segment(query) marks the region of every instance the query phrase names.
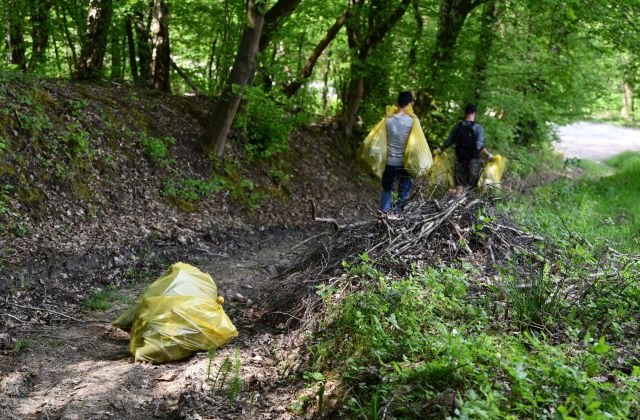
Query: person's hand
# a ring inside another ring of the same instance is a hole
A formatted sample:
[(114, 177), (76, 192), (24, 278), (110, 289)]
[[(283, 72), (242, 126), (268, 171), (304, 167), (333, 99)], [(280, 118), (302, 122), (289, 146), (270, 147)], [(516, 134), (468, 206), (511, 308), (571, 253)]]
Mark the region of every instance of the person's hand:
[(487, 161), (489, 162), (493, 162), (494, 158), (494, 157), (491, 153), (487, 153)]
[(434, 149), (433, 153), (434, 157), (436, 155), (438, 155), (442, 153), (442, 151), (440, 147), (436, 147), (438, 148)]

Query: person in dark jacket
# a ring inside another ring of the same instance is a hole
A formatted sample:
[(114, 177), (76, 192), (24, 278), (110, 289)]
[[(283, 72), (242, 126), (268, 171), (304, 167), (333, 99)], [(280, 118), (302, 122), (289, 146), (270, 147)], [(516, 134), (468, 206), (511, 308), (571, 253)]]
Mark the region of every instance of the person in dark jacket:
[(413, 102), (413, 95), (406, 91), (399, 94), (397, 103), (398, 111), (386, 120), (387, 140), (387, 160), (385, 169), (382, 178), (382, 191), (380, 201), (380, 210), (385, 213), (392, 210), (392, 197), (396, 180), (398, 181), (398, 198), (395, 206), (393, 210), (402, 211), (405, 202), (409, 197), (413, 183), (412, 178), (403, 166), (404, 154), (408, 138), (414, 123), (413, 117), (407, 114), (406, 110)]
[(455, 171), (456, 193), (460, 194), (465, 188), (474, 188), (477, 186), (482, 166), (481, 156), (484, 155), (487, 160), (491, 161), (493, 157), (484, 145), (484, 131), (483, 127), (475, 122), (477, 109), (476, 105), (470, 103), (465, 106), (464, 113), (464, 119), (454, 126), (448, 138), (441, 147), (435, 149), (440, 152), (450, 146), (455, 144), (456, 154)]

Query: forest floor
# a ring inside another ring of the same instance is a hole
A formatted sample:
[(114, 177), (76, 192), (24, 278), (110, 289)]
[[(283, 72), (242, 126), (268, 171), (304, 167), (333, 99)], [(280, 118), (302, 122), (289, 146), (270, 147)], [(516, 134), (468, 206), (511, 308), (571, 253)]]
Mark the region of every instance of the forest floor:
[[(20, 418), (182, 418), (252, 416), (251, 411), (260, 412), (266, 418), (287, 417), (287, 406), (303, 383), (293, 373), (290, 357), (298, 342), (276, 325), (255, 323), (261, 314), (256, 301), (256, 284), (275, 275), (286, 260), (302, 249), (290, 250), (310, 235), (315, 235), (329, 226), (312, 222), (310, 202), (315, 202), (319, 215), (348, 217), (342, 207), (352, 200), (375, 206), (377, 186), (347, 157), (349, 153), (330, 123), (301, 127), (292, 134), (290, 148), (277, 159), (249, 159), (240, 143), (231, 141), (232, 149), (224, 164), (214, 165), (202, 154), (200, 140), (208, 102), (203, 98), (171, 97), (126, 87), (73, 84), (11, 76), (0, 85), (4, 105), (0, 112), (0, 264), (5, 274), (0, 282), (0, 418)], [(225, 309), (241, 334), (217, 354), (212, 368), (215, 372), (227, 355), (242, 362), (241, 376), (248, 388), (242, 401), (253, 400), (251, 407), (229, 403), (223, 391), (213, 400), (204, 376), (208, 361), (205, 353), (185, 361), (157, 366), (132, 363), (127, 334), (111, 328), (110, 324), (149, 284), (175, 262), (189, 263), (211, 274), (226, 300)]]
[[(179, 99), (84, 85), (67, 85), (45, 82), (15, 82), (7, 96), (10, 109), (0, 121), (5, 136), (15, 141), (0, 157), (0, 188), (0, 205), (3, 235), (0, 241), (0, 262), (6, 276), (0, 281), (0, 374), (0, 418), (131, 419), (164, 418), (291, 418), (303, 413), (295, 404), (313, 399), (315, 391), (306, 386), (302, 374), (309, 369), (308, 335), (303, 331), (289, 331), (286, 324), (264, 322), (260, 285), (271, 279), (307, 248), (298, 245), (330, 228), (310, 221), (309, 200), (316, 202), (322, 215), (354, 217), (360, 210), (342, 209), (350, 200), (375, 207), (378, 187), (360, 173), (337, 140), (331, 125), (306, 127), (297, 131), (283, 163), (249, 163), (241, 150), (233, 150), (233, 165), (212, 172), (197, 147), (204, 105), (201, 98)], [(224, 307), (240, 334), (211, 359), (203, 352), (186, 360), (159, 365), (134, 363), (129, 352), (129, 335), (110, 326), (112, 321), (168, 266), (181, 260), (211, 274), (226, 300)], [(206, 379), (210, 361), (211, 376), (219, 372), (223, 362), (240, 363), (238, 378), (245, 384), (239, 395)], [(170, 134), (177, 142), (168, 148), (171, 159), (155, 161), (145, 154), (149, 130), (159, 139)], [(213, 191), (195, 199), (166, 195), (167, 185), (208, 185), (215, 180)], [(59, 137), (61, 146), (80, 145), (86, 136), (91, 153), (77, 155), (47, 146), (41, 139)], [(322, 391), (328, 407), (333, 403), (334, 385), (328, 380)], [(47, 166), (53, 158), (66, 158), (66, 169)]]

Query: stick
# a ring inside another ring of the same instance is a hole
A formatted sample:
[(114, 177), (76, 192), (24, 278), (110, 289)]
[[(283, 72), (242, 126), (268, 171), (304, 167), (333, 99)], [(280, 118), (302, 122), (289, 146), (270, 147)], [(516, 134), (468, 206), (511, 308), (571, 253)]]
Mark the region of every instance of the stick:
[(43, 311), (51, 314), (55, 314), (75, 321), (78, 322), (85, 322), (79, 319), (59, 312), (44, 308), (28, 306), (29, 305), (25, 306), (17, 304), (11, 302), (7, 302), (7, 304), (12, 305), (12, 306), (24, 309), (29, 309), (39, 311)]

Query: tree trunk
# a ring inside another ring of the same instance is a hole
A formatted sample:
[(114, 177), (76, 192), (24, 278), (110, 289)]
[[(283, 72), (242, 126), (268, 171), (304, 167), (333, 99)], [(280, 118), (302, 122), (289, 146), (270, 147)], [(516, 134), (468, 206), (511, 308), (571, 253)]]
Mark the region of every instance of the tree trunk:
[(247, 21), (245, 25), (232, 70), (223, 90), (220, 100), (213, 109), (212, 116), (209, 122), (205, 136), (205, 149), (210, 155), (215, 154), (219, 158), (223, 157), (227, 137), (241, 101), (243, 88), (251, 81), (255, 72), (255, 59), (260, 49), (261, 42), (265, 50), (271, 38), (262, 39), (262, 31), (266, 21), (273, 25), (280, 25), (282, 20), (290, 15), (301, 0), (280, 0), (265, 14), (266, 1), (257, 2), (253, 0), (248, 0), (247, 7)]
[(417, 56), (418, 46), (421, 40), (423, 34), (424, 28), (424, 19), (420, 11), (419, 5), (419, 1), (413, 1), (412, 3), (414, 15), (416, 22), (416, 32), (414, 37), (412, 46), (409, 52), (408, 72), (414, 79), (417, 75), (414, 67), (417, 63)]
[(134, 83), (139, 84), (139, 75), (138, 71), (134, 37), (133, 34), (132, 21), (131, 16), (127, 14), (124, 21), (126, 38), (127, 42), (127, 46), (129, 58), (130, 68), (131, 73)]
[(497, 0), (489, 0), (484, 6), (484, 8), (481, 19), (481, 27), (479, 39), (479, 43), (476, 54), (473, 72), (473, 78), (475, 83), (473, 95), (474, 100), (478, 103), (482, 100), (482, 94), (486, 79), (486, 72), (489, 62), (491, 53), (491, 49), (495, 39), (495, 27), (498, 16), (497, 8)]
[(331, 59), (331, 52), (330, 50), (325, 64), (323, 75), (323, 84), (322, 99), (322, 103), (323, 111), (326, 111), (328, 104), (329, 83), (328, 85), (329, 78)]
[(37, 71), (46, 60), (46, 50), (48, 45), (49, 35), (49, 12), (52, 6), (51, 0), (37, 0), (31, 2), (31, 20), (32, 53), (29, 62), (28, 71)]
[(111, 71), (110, 78), (113, 80), (117, 80), (119, 81), (123, 79), (122, 57), (123, 43), (123, 39), (122, 35), (120, 22), (117, 22), (118, 24), (113, 25), (113, 29), (111, 31), (111, 42), (110, 46), (111, 60)]
[(442, 76), (450, 63), (455, 45), (466, 18), (473, 9), (483, 3), (485, 0), (441, 0), (440, 5), (438, 19), (438, 28), (436, 34), (435, 47), (431, 57), (431, 66), (430, 76), (426, 85), (419, 90), (416, 96), (416, 102), (413, 107), (418, 115), (425, 115), (434, 111), (436, 107), (435, 101), (440, 95), (443, 87), (442, 80)]
[(345, 24), (347, 31), (349, 47), (352, 53), (351, 78), (347, 92), (347, 98), (341, 118), (343, 130), (347, 137), (352, 137), (357, 117), (364, 94), (365, 77), (368, 69), (367, 60), (371, 51), (381, 42), (396, 23), (400, 20), (407, 10), (410, 0), (404, 0), (387, 14), (388, 2), (380, 1), (374, 1), (367, 13), (365, 33), (362, 33), (362, 28), (358, 19), (358, 13), (362, 13), (362, 6), (365, 0), (350, 0), (350, 7), (347, 13)]
[(245, 25), (232, 71), (221, 96), (220, 100), (214, 108), (205, 136), (206, 150), (210, 155), (214, 154), (219, 158), (223, 157), (227, 137), (239, 106), (242, 96), (242, 91), (252, 76), (254, 69), (254, 61), (257, 54), (265, 16), (253, 0), (248, 0), (247, 11), (247, 21)]
[(69, 73), (72, 74), (74, 70), (77, 66), (77, 54), (76, 49), (67, 24), (67, 20), (68, 18), (66, 9), (62, 7), (62, 13), (61, 11), (58, 2), (54, 2), (55, 13), (58, 18), (59, 26), (61, 30), (64, 35), (65, 40), (69, 49), (71, 53), (71, 59), (68, 63), (69, 69)]
[(280, 0), (264, 15), (264, 30), (261, 36), (258, 53), (263, 53), (269, 45), (274, 35), (281, 27), (284, 20), (290, 16), (299, 4), (301, 0)]
[(152, 71), (153, 85), (154, 89), (166, 92), (170, 92), (170, 73), (171, 63), (169, 37), (168, 16), (168, 8), (167, 3), (163, 0), (154, 0), (153, 15), (151, 27), (151, 31), (153, 38), (152, 65)]
[(78, 66), (74, 78), (80, 80), (90, 80), (100, 76), (103, 69), (103, 64), (108, 42), (108, 36), (113, 10), (112, 0), (92, 0), (89, 5), (86, 28)]
[(6, 37), (7, 52), (8, 63), (16, 65), (22, 70), (26, 70), (26, 49), (24, 39), (24, 21), (23, 12), (24, 0), (13, 0), (10, 5), (11, 9), (8, 11), (7, 32)]
[(304, 68), (298, 75), (296, 80), (288, 84), (283, 90), (286, 95), (290, 97), (294, 96), (307, 78), (311, 75), (314, 67), (317, 61), (323, 52), (336, 36), (344, 24), (346, 19), (347, 12), (345, 11), (340, 17), (332, 26), (328, 31), (324, 38), (317, 44), (312, 53), (308, 59)]
[(623, 99), (623, 106), (621, 112), (621, 118), (628, 120), (633, 119), (634, 114), (633, 95), (633, 91), (629, 83), (623, 81), (622, 85)]
[(149, 37), (149, 31), (147, 27), (144, 23), (144, 17), (142, 12), (138, 10), (135, 14), (134, 26), (136, 33), (137, 48), (139, 61), (139, 84), (146, 87), (150, 86), (152, 82), (151, 75), (151, 66), (152, 54)]

